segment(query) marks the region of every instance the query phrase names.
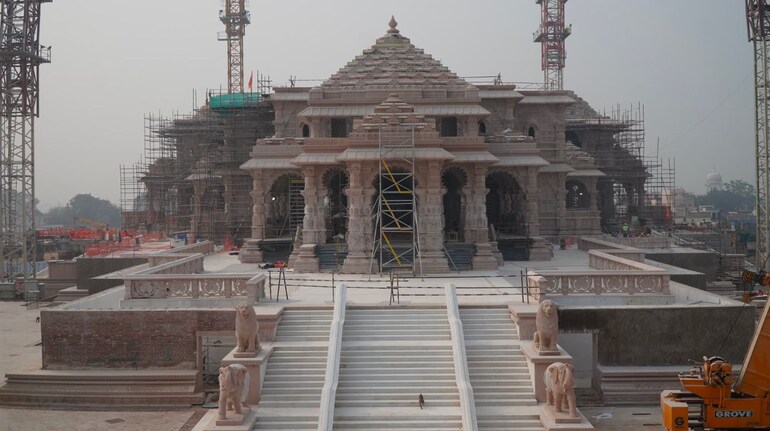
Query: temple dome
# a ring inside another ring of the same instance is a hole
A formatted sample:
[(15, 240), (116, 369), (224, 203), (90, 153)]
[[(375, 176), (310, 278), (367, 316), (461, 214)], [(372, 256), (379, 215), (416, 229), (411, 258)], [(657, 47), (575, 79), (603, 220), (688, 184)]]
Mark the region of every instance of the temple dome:
[(705, 186), (709, 191), (722, 187), (723, 183), (721, 174), (718, 173), (715, 168), (706, 176)]

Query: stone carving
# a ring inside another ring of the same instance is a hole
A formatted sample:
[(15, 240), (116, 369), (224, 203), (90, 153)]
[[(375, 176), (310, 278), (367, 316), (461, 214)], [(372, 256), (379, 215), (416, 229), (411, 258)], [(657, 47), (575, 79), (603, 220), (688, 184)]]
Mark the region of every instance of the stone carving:
[(249, 386), (249, 377), (247, 368), (240, 364), (230, 364), (232, 365), (220, 368), (219, 379), (219, 384), (220, 388), (218, 418), (222, 420), (226, 419), (227, 410), (233, 410), (237, 414), (241, 414), (243, 401), (246, 398)]
[(544, 374), (544, 379), (546, 394), (546, 405), (553, 405), (556, 412), (561, 412), (566, 410), (571, 418), (577, 418), (576, 399), (574, 388), (574, 367), (570, 364), (560, 362), (556, 362), (548, 366)]
[(258, 331), (259, 327), (256, 314), (253, 307), (246, 303), (241, 303), (236, 306), (236, 314), (235, 331), (237, 342), (236, 352), (245, 352), (250, 353), (259, 351), (259, 344)]
[(533, 341), (534, 347), (540, 352), (558, 352), (557, 342), (558, 328), (557, 304), (551, 300), (545, 300), (540, 303), (536, 316), (536, 330)]

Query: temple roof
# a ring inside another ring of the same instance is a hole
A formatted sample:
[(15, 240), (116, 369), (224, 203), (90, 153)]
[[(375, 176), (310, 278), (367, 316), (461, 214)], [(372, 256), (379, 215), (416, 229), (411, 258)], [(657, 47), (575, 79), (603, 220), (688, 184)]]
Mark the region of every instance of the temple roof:
[(330, 88), (348, 88), (377, 86), (381, 87), (397, 88), (412, 87), (465, 88), (468, 84), (445, 66), (421, 49), (415, 47), (408, 38), (402, 36), (397, 28), (397, 23), (392, 16), (387, 33), (378, 39), (372, 47), (364, 51), (324, 82), (321, 87)]

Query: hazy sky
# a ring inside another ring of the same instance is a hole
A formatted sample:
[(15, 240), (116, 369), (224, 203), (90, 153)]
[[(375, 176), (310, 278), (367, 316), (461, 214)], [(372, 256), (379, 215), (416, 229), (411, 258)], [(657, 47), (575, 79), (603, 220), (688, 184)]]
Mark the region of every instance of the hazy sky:
[[(129, 1), (59, 0), (42, 5), (41, 44), (52, 45), (52, 63), (41, 67), (41, 114), (36, 123), (36, 192), (43, 210), (66, 201), (79, 192), (120, 202), (119, 166), (133, 164), (143, 152), (143, 117), (148, 113), (191, 112), (194, 92), (201, 103), (207, 89), (226, 86), (226, 44), (216, 39), (223, 26), (218, 18), (219, 0), (137, 0)], [(586, 0), (566, 2), (567, 21), (574, 32), (567, 40), (565, 88), (575, 91), (600, 111), (642, 102), (646, 115), (647, 154), (655, 155), (656, 139), (660, 140), (660, 157), (676, 160), (676, 185), (702, 194), (705, 176), (715, 166), (726, 181), (737, 178), (754, 183), (753, 82), (752, 49), (746, 38), (743, 2), (711, 0)], [(293, 74), (301, 79), (325, 79), (384, 34), (391, 14), (396, 16), (401, 33), (461, 76), (502, 74), (504, 81), (542, 82), (539, 45), (531, 41), (539, 22), (539, 7), (534, 0), (399, 0), (379, 1), (357, 0), (251, 0), (252, 24), (247, 27), (244, 45), (246, 77), (251, 69), (271, 76), (275, 85), (284, 85)]]

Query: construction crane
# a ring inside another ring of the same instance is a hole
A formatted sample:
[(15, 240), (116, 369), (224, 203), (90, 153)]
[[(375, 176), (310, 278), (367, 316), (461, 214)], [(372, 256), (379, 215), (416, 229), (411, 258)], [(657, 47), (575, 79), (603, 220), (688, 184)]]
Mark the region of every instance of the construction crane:
[(35, 201), (34, 174), (34, 120), (39, 114), (39, 64), (50, 62), (50, 47), (41, 46), (39, 42), (41, 4), (52, 0), (3, 0), (0, 4), (0, 204), (0, 281), (10, 280), (22, 276), (29, 279), (36, 279)]
[(243, 38), (245, 34), (245, 28), (250, 22), (250, 15), (246, 8), (246, 0), (224, 0), (224, 8), (219, 13), (220, 19), (225, 26), (225, 31), (218, 33), (218, 40), (227, 42), (228, 58), (228, 91), (230, 94), (243, 93), (244, 89), (243, 54)]
[(758, 270), (769, 269), (767, 265), (770, 240), (770, 218), (769, 214), (770, 206), (770, 157), (768, 153), (768, 142), (770, 138), (768, 127), (770, 120), (770, 98), (768, 92), (768, 71), (770, 67), (770, 54), (768, 50), (768, 34), (770, 30), (770, 16), (768, 10), (770, 3), (766, 0), (746, 0), (745, 5), (748, 38), (753, 44), (754, 59), (755, 119), (756, 177), (756, 266)]
[(541, 7), (541, 22), (539, 28), (533, 35), (534, 42), (541, 44), (541, 67), (544, 73), (544, 90), (563, 90), (563, 71), (566, 56), (565, 45), (565, 40), (571, 33), (571, 26), (565, 28), (565, 4), (567, 0), (535, 0)]
[(664, 427), (669, 431), (681, 431), (711, 429), (770, 429), (770, 364), (767, 359), (770, 355), (770, 322), (768, 318), (769, 302), (765, 306), (739, 375), (735, 380), (732, 364), (717, 356), (704, 357), (702, 365), (679, 377), (684, 390), (664, 390), (660, 397)]

